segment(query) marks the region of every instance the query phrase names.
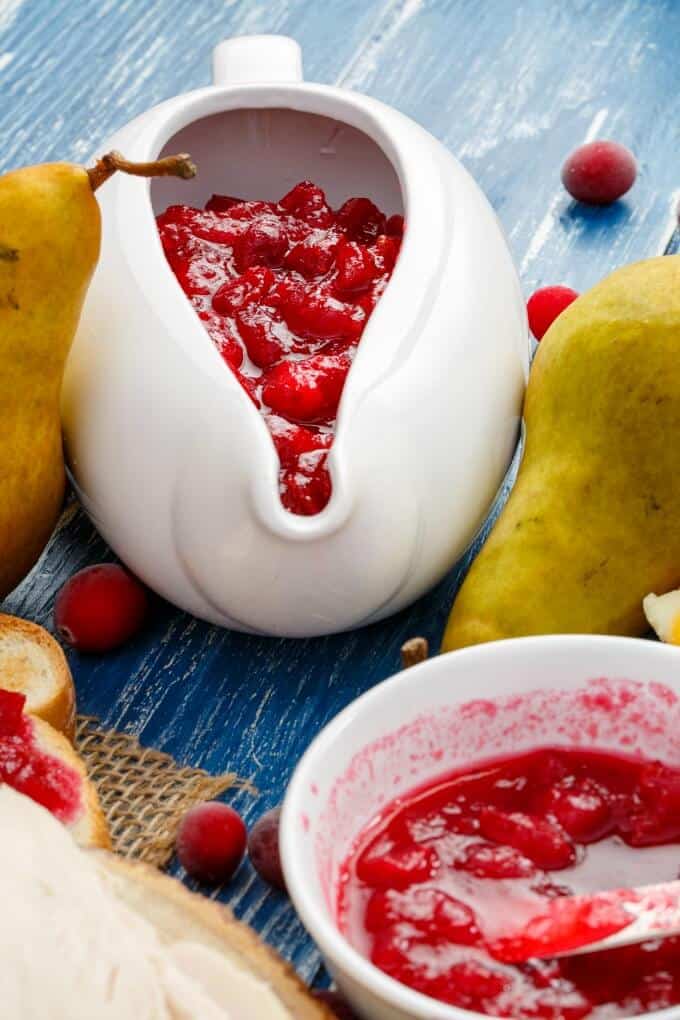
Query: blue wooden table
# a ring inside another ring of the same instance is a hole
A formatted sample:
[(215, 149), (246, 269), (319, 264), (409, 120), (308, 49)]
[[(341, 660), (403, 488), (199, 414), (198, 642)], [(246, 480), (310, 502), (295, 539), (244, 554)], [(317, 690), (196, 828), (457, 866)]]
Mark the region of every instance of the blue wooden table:
[[(53, 159), (83, 160), (114, 129), (161, 99), (208, 82), (211, 46), (230, 34), (279, 32), (295, 36), (304, 48), (306, 77), (371, 93), (419, 120), (458, 155), (487, 192), (506, 229), (526, 294), (543, 283), (564, 283), (584, 290), (617, 265), (664, 251), (671, 242), (680, 185), (680, 2), (673, 0), (235, 0), (0, 0), (0, 170)], [(240, 793), (231, 800), (249, 821), (280, 800), (295, 762), (322, 725), (359, 693), (396, 670), (401, 642), (422, 633), (437, 647), (450, 603), (469, 560), (469, 555), (432, 594), (391, 620), (349, 635), (309, 641), (264, 640), (213, 629), (158, 601), (146, 632), (124, 650), (105, 657), (71, 656), (81, 710), (171, 753), (179, 760), (216, 772), (231, 769), (253, 780), (259, 794)], [(53, 598), (63, 581), (81, 566), (111, 557), (86, 517), (72, 504), (39, 565), (2, 608), (50, 626)], [(572, 203), (561, 187), (558, 173), (564, 156), (579, 142), (596, 137), (612, 137), (631, 147), (640, 161), (639, 181), (626, 199), (606, 209), (588, 209)], [(219, 893), (312, 981), (323, 980), (317, 953), (283, 895), (268, 891), (246, 863), (230, 886)]]

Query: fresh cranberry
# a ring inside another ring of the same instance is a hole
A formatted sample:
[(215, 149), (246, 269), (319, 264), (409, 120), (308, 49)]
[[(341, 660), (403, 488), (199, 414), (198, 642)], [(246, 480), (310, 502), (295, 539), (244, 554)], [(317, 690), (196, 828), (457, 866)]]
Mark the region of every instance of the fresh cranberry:
[(277, 807), (267, 812), (258, 819), (249, 832), (247, 844), (249, 858), (254, 868), (263, 879), (270, 884), (285, 891), (286, 886), (280, 859), (279, 838), (280, 817), (281, 809)]
[(344, 355), (316, 355), (300, 361), (280, 363), (266, 373), (262, 391), (262, 399), (274, 412), (290, 419), (308, 423), (327, 421), (335, 415), (351, 362)]
[(335, 280), (335, 287), (341, 294), (361, 292), (369, 287), (376, 275), (377, 269), (375, 262), (369, 250), (356, 242), (343, 239), (338, 245), (335, 257), (337, 272)]
[(338, 225), (345, 231), (349, 239), (365, 243), (373, 241), (379, 234), (385, 233), (386, 220), (384, 214), (367, 198), (361, 197), (347, 199), (338, 211), (337, 216)]
[(624, 195), (634, 184), (637, 174), (637, 164), (634, 156), (627, 148), (617, 142), (602, 140), (584, 144), (575, 150), (568, 158), (562, 167), (562, 183), (571, 196), (577, 200), (588, 204), (599, 205), (610, 204)]
[(312, 993), (313, 997), (329, 1008), (336, 1020), (360, 1020), (346, 1001), (338, 991), (325, 989), (327, 990), (314, 990)]
[(106, 652), (121, 645), (135, 634), (142, 626), (148, 609), (147, 591), (129, 572), (117, 564), (108, 563), (86, 567), (74, 575), (63, 585), (56, 598), (54, 612), (55, 629), (62, 639), (80, 651), (87, 652)]
[(540, 341), (553, 323), (568, 306), (579, 297), (578, 293), (569, 287), (561, 286), (548, 286), (535, 291), (527, 302), (527, 311), (530, 329), (536, 340)]
[(228, 805), (218, 802), (205, 802), (190, 809), (183, 818), (178, 831), (176, 846), (179, 862), (189, 875), (205, 882), (221, 883), (229, 880), (237, 869), (245, 853), (247, 839), (246, 828), (240, 816)]

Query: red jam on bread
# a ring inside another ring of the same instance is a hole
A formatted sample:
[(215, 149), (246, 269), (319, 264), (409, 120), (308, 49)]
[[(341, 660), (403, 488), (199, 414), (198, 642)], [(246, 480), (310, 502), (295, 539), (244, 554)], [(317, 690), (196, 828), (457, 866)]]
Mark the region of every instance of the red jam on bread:
[(503, 919), (512, 916), (513, 908), (571, 894), (670, 880), (680, 875), (680, 770), (662, 764), (592, 751), (542, 750), (476, 766), (474, 770), (450, 775), (394, 802), (362, 834), (342, 870), (338, 910), (340, 927), (354, 945), (391, 977), (437, 1000), (496, 1017), (555, 1020), (631, 1016), (680, 1004), (680, 938), (673, 938), (568, 958), (509, 964), (494, 956), (494, 947), (503, 944)]
[(34, 722), (24, 711), (26, 697), (21, 694), (0, 689), (0, 783), (5, 783), (44, 806), (63, 823), (69, 824), (75, 820), (82, 806), (82, 780), (76, 771), (53, 756), (41, 750), (35, 737)]
[(168, 262), (222, 356), (266, 420), (280, 459), (280, 493), (283, 506), (294, 514), (313, 515), (324, 509), (331, 495), (331, 483), (325, 460), (333, 440), (340, 397), (365, 325), (391, 275), (399, 251), (403, 230), (402, 216), (386, 217), (368, 198), (350, 198), (337, 210), (330, 209), (323, 191), (309, 181), (300, 182), (278, 202), (248, 201), (214, 194), (203, 210), (176, 204), (157, 217), (159, 233)]

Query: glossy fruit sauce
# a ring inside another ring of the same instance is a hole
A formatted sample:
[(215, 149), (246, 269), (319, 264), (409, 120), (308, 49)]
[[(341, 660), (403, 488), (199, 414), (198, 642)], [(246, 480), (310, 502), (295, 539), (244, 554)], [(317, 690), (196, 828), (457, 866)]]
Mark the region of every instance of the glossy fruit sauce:
[(458, 773), (394, 802), (365, 830), (342, 869), (338, 907), (339, 926), (354, 945), (390, 976), (418, 991), (449, 1004), (498, 1017), (568, 1019), (634, 1016), (680, 1003), (680, 939), (674, 938), (558, 960), (533, 960), (517, 965), (502, 963), (492, 953), (514, 911), (548, 898), (675, 879), (680, 876), (680, 771), (660, 764), (595, 752), (544, 750), (487, 763), (468, 773)]
[(283, 505), (294, 514), (311, 515), (323, 510), (331, 495), (331, 483), (326, 464), (343, 387), (365, 325), (391, 275), (399, 251), (403, 229), (402, 216), (387, 217), (365, 197), (350, 198), (337, 210), (330, 209), (323, 191), (309, 181), (300, 182), (278, 202), (250, 201), (214, 194), (203, 210), (181, 205), (171, 206), (156, 219), (167, 260), (222, 356), (265, 418), (280, 459), (280, 494)]
[(35, 742), (33, 720), (24, 713), (25, 695), (0, 689), (0, 783), (5, 783), (42, 805), (63, 822), (68, 823), (74, 820), (80, 807), (82, 787), (81, 779), (77, 772), (51, 755), (44, 753)]

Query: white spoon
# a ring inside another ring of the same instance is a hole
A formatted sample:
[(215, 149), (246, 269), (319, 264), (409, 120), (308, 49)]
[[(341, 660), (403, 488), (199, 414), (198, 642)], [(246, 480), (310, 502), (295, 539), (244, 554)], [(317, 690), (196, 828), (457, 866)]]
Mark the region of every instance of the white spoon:
[(518, 911), (501, 937), (493, 942), (490, 948), (494, 956), (503, 961), (517, 963), (532, 958), (554, 958), (596, 952), (680, 934), (680, 880), (655, 885), (607, 891), (590, 895), (559, 897), (537, 906), (527, 904), (527, 912)]

